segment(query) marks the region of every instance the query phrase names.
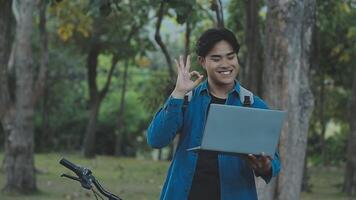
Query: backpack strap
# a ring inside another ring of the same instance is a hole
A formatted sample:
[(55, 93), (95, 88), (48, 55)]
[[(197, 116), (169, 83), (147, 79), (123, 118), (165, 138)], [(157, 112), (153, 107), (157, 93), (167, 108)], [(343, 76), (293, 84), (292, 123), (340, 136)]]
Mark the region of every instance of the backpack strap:
[(187, 108), (189, 104), (190, 100), (191, 101), (193, 93), (193, 91), (188, 92), (184, 97), (183, 110), (183, 113)]
[(240, 100), (244, 107), (245, 106), (250, 107), (254, 102), (253, 93), (246, 89), (240, 85)]

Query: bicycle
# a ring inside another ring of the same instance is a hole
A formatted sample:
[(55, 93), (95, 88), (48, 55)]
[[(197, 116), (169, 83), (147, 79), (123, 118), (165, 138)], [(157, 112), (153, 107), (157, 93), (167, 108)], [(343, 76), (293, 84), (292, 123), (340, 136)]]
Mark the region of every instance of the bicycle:
[(62, 165), (72, 171), (77, 175), (77, 177), (69, 175), (63, 173), (61, 176), (67, 178), (80, 182), (82, 187), (89, 190), (92, 190), (95, 197), (98, 200), (98, 196), (99, 197), (103, 200), (104, 198), (94, 189), (93, 184), (99, 192), (110, 200), (122, 200), (121, 198), (106, 190), (102, 187), (93, 175), (91, 170), (87, 168), (78, 166), (64, 158), (63, 158), (58, 162)]

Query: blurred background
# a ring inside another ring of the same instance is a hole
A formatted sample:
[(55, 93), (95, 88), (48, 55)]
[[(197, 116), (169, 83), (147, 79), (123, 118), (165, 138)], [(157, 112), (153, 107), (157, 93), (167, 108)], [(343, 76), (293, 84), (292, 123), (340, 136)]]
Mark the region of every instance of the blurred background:
[(297, 199), (356, 199), (356, 2), (352, 0), (146, 0), (130, 1), (126, 0), (0, 0), (0, 152), (1, 168), (0, 175), (1, 199), (7, 200), (22, 199), (95, 199), (91, 191), (85, 190), (78, 184), (59, 177), (61, 173), (70, 172), (57, 162), (64, 157), (79, 165), (90, 168), (105, 188), (125, 199), (158, 199), (177, 141), (162, 149), (152, 149), (147, 145), (145, 133), (151, 119), (173, 90), (176, 78), (174, 60), (180, 55), (192, 55), (194, 69), (204, 73), (196, 62), (195, 41), (204, 30), (214, 27), (225, 27), (233, 30), (241, 45), (239, 56), (241, 70), (238, 78), (240, 83), (267, 101), (271, 108), (288, 110), (288, 116), (282, 132), (279, 147), (282, 164), (282, 173), (267, 186), (257, 179), (259, 198), (264, 199), (292, 200)]

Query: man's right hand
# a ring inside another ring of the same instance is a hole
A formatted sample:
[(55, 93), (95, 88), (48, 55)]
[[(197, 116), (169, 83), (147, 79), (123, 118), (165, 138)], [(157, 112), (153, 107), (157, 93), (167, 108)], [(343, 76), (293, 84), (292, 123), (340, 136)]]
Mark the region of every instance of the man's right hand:
[[(177, 98), (184, 98), (185, 93), (186, 94), (195, 88), (203, 79), (203, 75), (200, 75), (198, 71), (193, 71), (189, 72), (191, 64), (190, 59), (190, 54), (189, 56), (188, 54), (187, 59), (185, 63), (182, 56), (180, 56), (179, 61), (179, 62), (175, 59), (176, 64), (177, 68), (177, 74), (178, 74), (175, 88), (171, 95), (172, 97)], [(195, 76), (198, 78), (194, 81), (192, 80), (192, 76), (193, 77)]]

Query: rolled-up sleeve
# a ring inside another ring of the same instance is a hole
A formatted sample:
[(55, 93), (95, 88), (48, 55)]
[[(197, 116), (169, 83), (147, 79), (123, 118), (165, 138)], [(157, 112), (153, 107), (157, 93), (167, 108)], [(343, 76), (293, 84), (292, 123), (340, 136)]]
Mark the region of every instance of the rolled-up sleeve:
[(185, 99), (180, 99), (169, 97), (162, 108), (156, 113), (148, 128), (147, 133), (147, 141), (150, 146), (154, 148), (161, 148), (166, 146), (173, 140), (177, 133), (177, 132), (181, 127), (183, 123), (183, 118), (182, 107)]

